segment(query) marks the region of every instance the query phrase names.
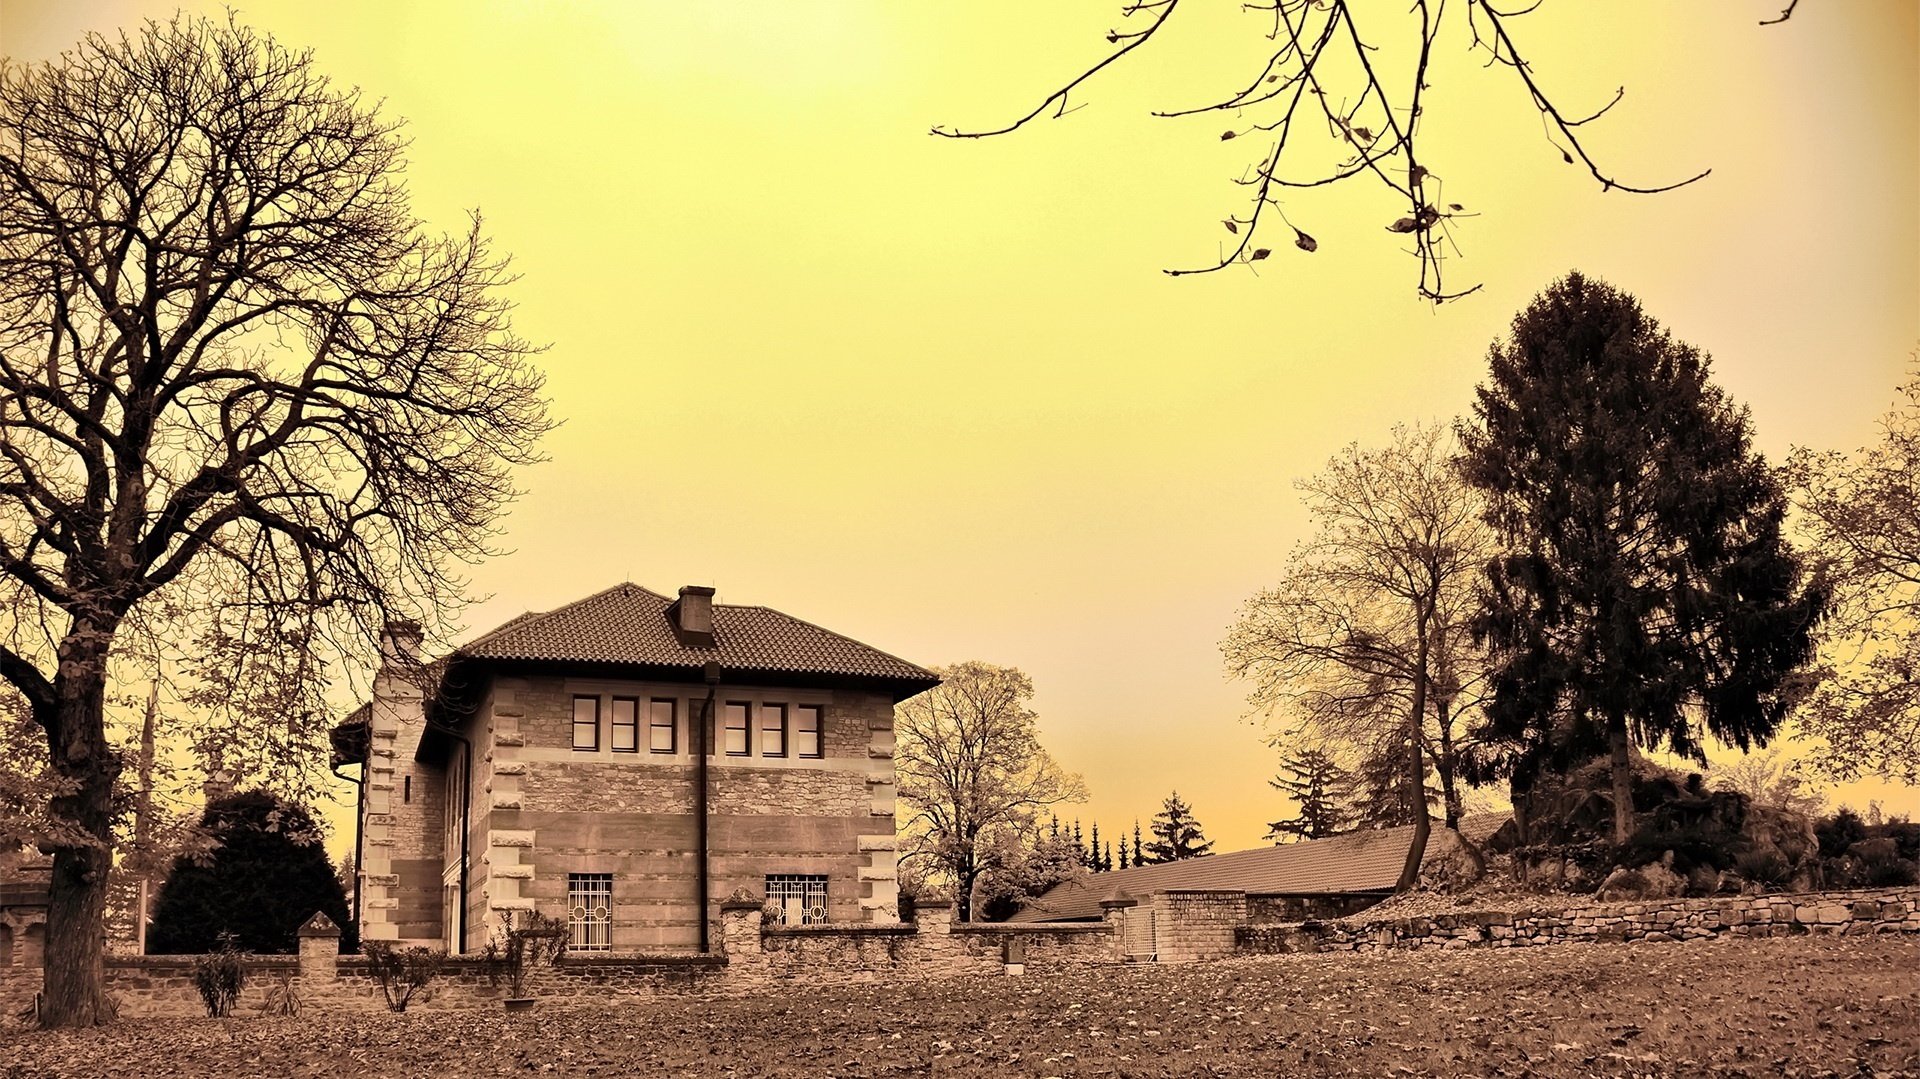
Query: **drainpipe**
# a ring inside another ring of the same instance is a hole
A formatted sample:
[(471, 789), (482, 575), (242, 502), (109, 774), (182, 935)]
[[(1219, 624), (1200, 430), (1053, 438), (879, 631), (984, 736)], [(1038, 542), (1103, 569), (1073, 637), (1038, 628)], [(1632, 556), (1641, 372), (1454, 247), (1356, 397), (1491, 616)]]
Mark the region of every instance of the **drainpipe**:
[(360, 764), (361, 778), (356, 778), (342, 775), (337, 764), (331, 769), (334, 777), (356, 784), (355, 844), (354, 851), (354, 895), (351, 915), (356, 936), (361, 932), (361, 907), (365, 876), (363, 864), (365, 780), (366, 765), (364, 761)]
[(709, 785), (709, 759), (711, 748), (713, 710), (721, 673), (720, 663), (710, 661), (703, 667), (703, 674), (708, 690), (701, 720), (696, 726), (699, 732), (697, 750), (698, 761), (696, 773), (697, 829), (696, 847), (697, 857), (699, 932), (700, 952), (711, 952), (710, 926)]

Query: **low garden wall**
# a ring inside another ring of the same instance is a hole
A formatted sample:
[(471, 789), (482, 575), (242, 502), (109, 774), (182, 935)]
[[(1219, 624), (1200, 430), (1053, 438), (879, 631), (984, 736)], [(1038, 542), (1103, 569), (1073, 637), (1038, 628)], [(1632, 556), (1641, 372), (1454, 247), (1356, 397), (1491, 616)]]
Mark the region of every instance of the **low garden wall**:
[[(1004, 973), (1010, 961), (1037, 973), (1115, 960), (1113, 933), (1108, 924), (954, 924), (951, 906), (921, 907), (916, 923), (764, 927), (758, 901), (723, 905), (719, 953), (659, 955), (595, 954), (569, 957), (529, 973), (528, 994), (543, 1000), (604, 999), (696, 991), (738, 992), (793, 977), (824, 983)], [(337, 933), (310, 934), (302, 930), (300, 956), (242, 956), (247, 977), (233, 1014), (252, 1015), (268, 1010), (270, 997), (291, 990), (302, 1008), (370, 1012), (386, 1010), (384, 996), (364, 956), (337, 955)], [(193, 956), (109, 956), (106, 961), (107, 987), (124, 1017), (197, 1016), (206, 1014), (193, 980)], [(489, 980), (486, 961), (473, 955), (445, 958), (433, 980), (410, 999), (409, 1011), (496, 1007), (507, 991)], [(0, 1008), (9, 1015), (29, 1010), (41, 985), (41, 969), (22, 965), (0, 968)]]
[(727, 985), (745, 988), (791, 978), (831, 982), (886, 980), (1004, 973), (1010, 963), (1026, 972), (1043, 973), (1117, 960), (1113, 929), (1109, 923), (954, 923), (952, 906), (919, 907), (914, 924), (849, 924), (763, 928), (758, 905), (744, 904), (724, 910), (722, 928), (728, 961)]
[(1564, 943), (1690, 940), (1722, 936), (1782, 936), (1799, 933), (1920, 932), (1920, 887), (1687, 899), (1632, 903), (1589, 903), (1552, 910), (1486, 911), (1395, 919), (1242, 926), (1234, 934), (1237, 954), (1487, 947), (1517, 947)]

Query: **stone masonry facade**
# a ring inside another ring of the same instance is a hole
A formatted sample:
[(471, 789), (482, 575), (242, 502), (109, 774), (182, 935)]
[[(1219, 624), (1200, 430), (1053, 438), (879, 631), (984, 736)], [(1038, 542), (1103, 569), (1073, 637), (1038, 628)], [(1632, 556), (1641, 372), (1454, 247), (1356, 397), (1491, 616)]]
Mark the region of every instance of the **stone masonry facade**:
[[(694, 718), (706, 702), (704, 685), (552, 675), (499, 674), (492, 677), (441, 765), (413, 760), (425, 727), (421, 701), (405, 678), (386, 678), (375, 697), (366, 792), (367, 901), (362, 911), (370, 937), (477, 952), (498, 929), (501, 912), (531, 910), (567, 918), (569, 874), (610, 874), (613, 894), (612, 952), (697, 951), (699, 944)], [(897, 921), (892, 699), (876, 691), (720, 686), (716, 705), (746, 704), (754, 722), (748, 755), (709, 755), (709, 918), (723, 897), (742, 889), (762, 894), (772, 873), (826, 878), (826, 915), (832, 923)], [(581, 696), (600, 700), (603, 725), (615, 699), (671, 703), (675, 726), (672, 752), (652, 752), (643, 714), (637, 751), (615, 751), (605, 729), (594, 751), (573, 748), (573, 708)], [(786, 756), (763, 754), (761, 718), (804, 705), (822, 709), (821, 757), (800, 758), (789, 741)], [(460, 787), (471, 783), (464, 848), (459, 836)], [(461, 864), (467, 869), (464, 896), (457, 889)]]

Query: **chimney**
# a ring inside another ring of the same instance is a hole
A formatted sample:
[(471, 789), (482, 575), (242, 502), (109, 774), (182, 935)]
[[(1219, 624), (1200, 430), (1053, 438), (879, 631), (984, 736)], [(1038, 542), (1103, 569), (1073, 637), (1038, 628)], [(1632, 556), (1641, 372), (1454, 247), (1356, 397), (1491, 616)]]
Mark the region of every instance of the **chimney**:
[(685, 586), (679, 589), (679, 599), (668, 609), (677, 633), (683, 644), (692, 647), (711, 647), (714, 643), (712, 611), (712, 598), (715, 591), (712, 587), (696, 586)]
[(382, 628), (381, 639), (382, 666), (412, 666), (420, 663), (420, 649), (423, 638), (422, 629), (417, 622), (407, 619), (389, 619)]

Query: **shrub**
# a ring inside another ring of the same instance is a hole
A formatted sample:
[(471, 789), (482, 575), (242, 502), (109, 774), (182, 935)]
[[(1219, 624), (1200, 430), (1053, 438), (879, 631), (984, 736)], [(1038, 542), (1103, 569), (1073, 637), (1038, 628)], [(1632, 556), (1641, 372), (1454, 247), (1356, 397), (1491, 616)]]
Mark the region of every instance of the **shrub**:
[(1819, 822), (1815, 829), (1820, 845), (1820, 854), (1826, 858), (1837, 858), (1843, 856), (1852, 846), (1868, 837), (1868, 828), (1862, 819), (1849, 808), (1842, 808), (1834, 815)]
[(554, 962), (565, 953), (568, 943), (568, 930), (565, 921), (530, 910), (518, 919), (515, 911), (501, 911), (502, 933), (499, 938), (489, 941), (483, 954), (490, 983), (496, 985), (505, 980), (508, 984), (510, 998), (523, 999), (526, 995), (526, 980), (533, 967)]
[(222, 1018), (229, 1016), (245, 984), (246, 972), (241, 959), (242, 954), (234, 945), (233, 934), (222, 934), (215, 949), (196, 958), (192, 970), (193, 982), (203, 1001), (209, 1017)]
[(199, 827), (215, 845), (210, 853), (176, 859), (156, 898), (147, 949), (154, 954), (194, 954), (212, 950), (221, 932), (232, 934), (239, 950), (260, 954), (290, 954), (297, 951), (297, 928), (318, 908), (342, 928), (342, 950), (352, 952), (355, 932), (342, 887), (321, 843), (319, 827), (304, 808), (259, 790), (218, 798), (206, 808)]
[(1735, 862), (1734, 848), (1740, 838), (1738, 834), (1701, 826), (1644, 829), (1635, 833), (1619, 850), (1616, 857), (1619, 864), (1628, 868), (1638, 868), (1661, 860), (1669, 849), (1674, 853), (1673, 870), (1684, 875), (1699, 867), (1720, 870), (1732, 868)]
[(384, 940), (366, 943), (363, 950), (369, 961), (369, 971), (381, 988), (390, 1011), (404, 1012), (413, 995), (432, 981), (446, 958), (446, 953), (421, 947), (397, 948)]
[(1785, 883), (1791, 872), (1791, 867), (1780, 851), (1771, 847), (1743, 851), (1734, 858), (1734, 870), (1742, 879), (1765, 885), (1779, 885)]
[(1874, 837), (1855, 843), (1848, 849), (1846, 861), (1852, 864), (1851, 883), (1869, 887), (1899, 886), (1916, 883), (1916, 864), (1901, 857), (1899, 847), (1893, 839), (1885, 837)]
[(273, 983), (268, 987), (265, 1001), (262, 1007), (262, 1015), (286, 1017), (295, 1017), (299, 1013), (301, 1002), (293, 975), (286, 971), (277, 971)]

